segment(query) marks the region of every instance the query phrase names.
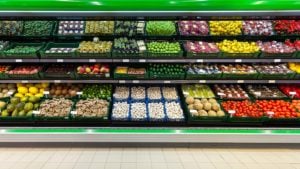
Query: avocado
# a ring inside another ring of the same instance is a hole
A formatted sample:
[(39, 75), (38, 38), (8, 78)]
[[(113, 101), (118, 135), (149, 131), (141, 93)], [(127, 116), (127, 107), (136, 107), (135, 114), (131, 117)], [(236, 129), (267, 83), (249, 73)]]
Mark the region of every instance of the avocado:
[(3, 110), (1, 113), (1, 116), (4, 117), (8, 117), (9, 115), (8, 111), (7, 110)]
[(12, 112), (11, 116), (14, 117), (18, 116), (18, 110), (16, 109)]
[(14, 104), (18, 104), (20, 102), (20, 98), (16, 97), (12, 97), (10, 100), (11, 103)]
[(34, 110), (31, 110), (27, 112), (26, 116), (30, 117), (31, 115), (32, 117), (33, 111)]
[(28, 101), (34, 103), (39, 102), (40, 98), (35, 96), (30, 96)]
[(15, 105), (13, 104), (8, 104), (7, 107), (7, 111), (10, 113), (14, 111), (15, 109)]

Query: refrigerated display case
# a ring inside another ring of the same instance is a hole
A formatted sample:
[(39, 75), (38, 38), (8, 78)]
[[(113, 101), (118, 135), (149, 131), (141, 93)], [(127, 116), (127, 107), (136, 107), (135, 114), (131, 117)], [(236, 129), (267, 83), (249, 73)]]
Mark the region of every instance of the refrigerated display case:
[(231, 1), (209, 0), (205, 1), (193, 0), (182, 1), (162, 0), (127, 1), (121, 0), (48, 0), (44, 1), (22, 0), (5, 0), (0, 2), (0, 64), (0, 80), (1, 84), (0, 101), (1, 118), (0, 142), (96, 142), (197, 143), (299, 143), (300, 129), (300, 103), (298, 97), (300, 82), (299, 50), (300, 20), (300, 3), (296, 0), (255, 0)]

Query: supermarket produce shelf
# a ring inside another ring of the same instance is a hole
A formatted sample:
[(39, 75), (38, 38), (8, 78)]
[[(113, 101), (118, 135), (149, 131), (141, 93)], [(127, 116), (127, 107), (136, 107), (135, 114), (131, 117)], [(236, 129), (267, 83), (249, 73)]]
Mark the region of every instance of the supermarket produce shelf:
[(87, 142), (92, 143), (300, 143), (300, 129), (286, 128), (225, 128), (227, 127), (219, 128), (183, 128), (185, 127), (177, 128), (130, 128), (126, 127), (122, 128), (113, 127), (105, 128), (59, 128), (46, 128), (36, 127), (34, 128), (27, 127), (23, 128), (0, 128), (0, 143), (76, 143), (83, 143)]
[(0, 59), (0, 63), (53, 63), (94, 63), (98, 62), (99, 63), (277, 63), (296, 62), (300, 62), (300, 58), (288, 59), (237, 59), (239, 58), (233, 59), (188, 59), (184, 58), (180, 59), (158, 59), (160, 58), (154, 59), (102, 59), (90, 59), (86, 58), (88, 59)]
[(122, 84), (198, 84), (196, 83), (205, 84), (222, 84), (226, 83), (231, 84), (229, 83), (250, 84), (295, 84), (300, 83), (300, 80), (108, 80), (100, 79), (98, 80), (0, 80), (0, 83), (101, 83)]

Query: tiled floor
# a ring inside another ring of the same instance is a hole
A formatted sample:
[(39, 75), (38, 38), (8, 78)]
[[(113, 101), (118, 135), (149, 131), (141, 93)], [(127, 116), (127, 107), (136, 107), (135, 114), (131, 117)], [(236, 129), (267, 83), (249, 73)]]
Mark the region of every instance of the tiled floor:
[(0, 148), (0, 169), (262, 169), (300, 169), (300, 150), (296, 149), (225, 149), (203, 148)]

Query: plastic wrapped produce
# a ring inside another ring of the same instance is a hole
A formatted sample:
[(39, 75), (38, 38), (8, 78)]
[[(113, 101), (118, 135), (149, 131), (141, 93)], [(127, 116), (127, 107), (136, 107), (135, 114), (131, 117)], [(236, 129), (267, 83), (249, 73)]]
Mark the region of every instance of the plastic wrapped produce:
[(258, 41), (257, 43), (259, 47), (262, 52), (275, 54), (280, 53), (292, 53), (296, 51), (297, 50), (293, 47), (289, 46), (282, 42), (273, 41), (271, 42), (266, 42)]
[(168, 120), (173, 121), (182, 121), (184, 120), (184, 116), (183, 111), (181, 107), (180, 103), (176, 102), (166, 102), (165, 105), (166, 113)]
[(143, 120), (143, 121), (147, 120), (147, 116), (146, 105), (144, 102), (137, 102), (135, 103), (131, 103), (131, 110), (130, 114), (131, 120), (135, 121), (139, 121)]
[(162, 98), (161, 90), (160, 87), (151, 87), (147, 88), (147, 98), (150, 100), (161, 100)]
[(196, 84), (194, 85), (182, 85), (182, 90), (184, 95), (186, 96), (190, 96), (194, 98), (214, 98), (215, 96), (213, 92), (209, 86), (207, 85), (202, 85)]
[(113, 105), (112, 116), (112, 120), (128, 120), (129, 116), (129, 109), (130, 105), (126, 102), (115, 102)]
[(148, 105), (149, 117), (150, 121), (161, 121), (165, 119), (164, 106), (165, 105), (161, 102), (154, 102), (152, 103), (148, 103)]
[(246, 35), (262, 35), (267, 36), (274, 35), (273, 26), (272, 21), (260, 20), (247, 20), (243, 21), (243, 33)]
[(268, 74), (280, 74), (295, 73), (292, 70), (288, 69), (288, 68), (287, 64), (260, 64), (258, 65), (254, 65), (255, 69), (261, 73)]
[(117, 99), (128, 99), (130, 96), (130, 91), (129, 87), (121, 86), (117, 86), (115, 89), (115, 91), (113, 95), (114, 98)]
[(112, 46), (112, 42), (110, 41), (100, 41), (96, 42), (92, 41), (84, 41), (80, 43), (78, 49), (76, 50), (80, 53), (107, 53), (111, 51)]
[(194, 36), (204, 36), (209, 34), (209, 30), (208, 23), (205, 21), (199, 21), (194, 20), (190, 21), (178, 21), (178, 25), (179, 29), (181, 35)]
[(146, 51), (146, 46), (144, 41), (142, 40), (129, 39), (125, 37), (123, 38), (118, 38), (114, 40), (114, 53), (119, 54), (138, 54), (142, 53)]
[(179, 97), (177, 91), (175, 87), (162, 87), (162, 91), (164, 99), (167, 100), (177, 100)]
[(145, 87), (139, 86), (133, 86), (135, 87), (131, 87), (131, 99), (136, 100), (142, 100), (146, 98), (146, 91)]
[(218, 74), (222, 73), (219, 69), (217, 65), (201, 64), (195, 64), (188, 67), (188, 73), (193, 74)]
[(254, 67), (253, 66), (244, 64), (230, 64), (226, 65), (222, 64), (223, 65), (219, 65), (219, 71), (220, 69), (223, 73), (232, 74), (253, 74), (258, 72), (254, 69)]
[(286, 94), (285, 96), (276, 86), (258, 85), (249, 85), (246, 87), (248, 92), (256, 98), (269, 99), (279, 99), (286, 98)]
[(144, 33), (145, 21), (116, 21), (115, 30), (115, 34), (118, 35), (127, 36), (131, 36), (139, 34), (143, 35)]

